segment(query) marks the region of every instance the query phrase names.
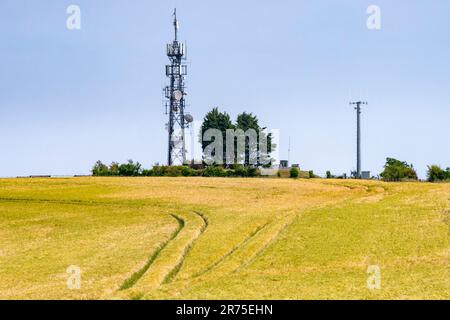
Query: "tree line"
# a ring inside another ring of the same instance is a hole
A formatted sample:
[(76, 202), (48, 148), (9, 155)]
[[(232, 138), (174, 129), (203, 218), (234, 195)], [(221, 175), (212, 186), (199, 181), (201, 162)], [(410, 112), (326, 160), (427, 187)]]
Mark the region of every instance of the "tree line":
[(205, 177), (256, 177), (262, 175), (259, 169), (255, 167), (246, 167), (242, 165), (235, 165), (225, 168), (222, 166), (213, 165), (204, 167), (195, 168), (188, 166), (164, 166), (156, 165), (149, 169), (144, 169), (140, 163), (129, 159), (128, 162), (121, 164), (114, 162), (108, 166), (101, 161), (96, 162), (92, 169), (92, 175), (96, 176), (115, 177), (113, 176), (128, 177), (136, 177), (140, 176), (147, 177), (192, 177), (196, 176)]

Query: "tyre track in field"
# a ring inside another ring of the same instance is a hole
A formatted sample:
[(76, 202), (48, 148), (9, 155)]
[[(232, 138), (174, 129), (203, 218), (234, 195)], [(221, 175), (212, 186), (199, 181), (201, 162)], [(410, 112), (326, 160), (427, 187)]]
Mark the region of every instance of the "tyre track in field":
[[(268, 222), (258, 227), (238, 245), (205, 269), (194, 275), (189, 278), (181, 279), (165, 286), (164, 289), (165, 294), (172, 297), (181, 295), (187, 290), (206, 281), (213, 280), (238, 272), (249, 265), (259, 257), (260, 257), (267, 248), (278, 239), (281, 234), (290, 226), (298, 215), (296, 214), (289, 214), (279, 220)], [(153, 296), (150, 291), (142, 298), (151, 299), (159, 295)]]
[(269, 223), (266, 223), (257, 227), (255, 230), (251, 232), (249, 236), (245, 238), (245, 239), (223, 256), (205, 269), (193, 275), (193, 278), (197, 278), (211, 271), (219, 265), (230, 256), (235, 252), (246, 245), (251, 239), (257, 235), (260, 231), (266, 227)]
[(169, 242), (174, 240), (182, 230), (185, 225), (185, 221), (179, 217), (175, 215), (171, 214), (171, 216), (175, 218), (178, 223), (178, 227), (168, 240), (162, 243), (151, 255), (143, 267), (139, 270), (134, 273), (128, 278), (124, 281), (122, 285), (120, 286), (119, 291), (125, 290), (130, 288), (136, 284), (142, 277), (147, 271), (153, 263), (158, 257), (164, 249), (169, 243)]
[(273, 237), (267, 239), (266, 243), (254, 254), (255, 255), (242, 264), (231, 273), (237, 273), (251, 264), (260, 257), (269, 246), (277, 241), (282, 233), (292, 224), (297, 216), (296, 214), (295, 216), (290, 219), (288, 219), (284, 225), (275, 233)]
[(179, 262), (169, 273), (165, 278), (163, 281), (163, 285), (171, 282), (175, 278), (182, 267), (187, 256), (196, 241), (206, 230), (209, 224), (209, 222), (206, 216), (199, 212), (193, 212), (196, 214), (201, 217), (203, 221), (203, 225), (199, 233), (189, 244), (184, 250), (182, 254), (181, 258)]
[(207, 217), (201, 213), (197, 212), (190, 212), (171, 216), (175, 217), (183, 222), (183, 226), (176, 235), (159, 250), (151, 256), (146, 265), (128, 279), (126, 286), (122, 285), (123, 289), (117, 292), (122, 297), (136, 299), (140, 299), (146, 294), (158, 288), (164, 284), (169, 284), (176, 278), (183, 266), (187, 256), (197, 240), (206, 230), (209, 224)]

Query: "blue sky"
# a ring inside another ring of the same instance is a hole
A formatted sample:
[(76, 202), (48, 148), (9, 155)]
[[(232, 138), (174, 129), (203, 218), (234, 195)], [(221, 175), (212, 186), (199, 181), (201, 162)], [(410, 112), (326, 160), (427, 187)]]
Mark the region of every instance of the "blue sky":
[[(165, 83), (164, 66), (167, 62), (164, 45), (172, 40), (172, 9), (177, 6), (181, 23), (180, 38), (187, 41), (189, 53), (188, 97), (189, 111), (199, 121), (214, 105), (230, 113), (234, 119), (241, 111), (254, 112), (265, 127), (280, 129), (280, 157), (287, 158), (287, 143), (291, 136), (291, 161), (322, 175), (327, 170), (340, 174), (355, 169), (355, 111), (348, 105), (349, 99), (361, 98), (370, 101), (363, 111), (363, 169), (380, 173), (386, 157), (394, 157), (413, 163), (421, 177), (425, 177), (426, 165), (434, 163), (450, 167), (450, 132), (450, 30), (449, 26), (450, 4), (447, 0), (385, 0), (231, 1), (65, 0), (1, 0), (0, 9), (0, 177), (36, 174), (87, 174), (95, 160), (112, 161), (138, 160), (147, 167), (166, 160), (166, 132), (161, 90)], [(382, 29), (377, 31), (366, 29), (367, 7), (372, 4), (381, 7)], [(66, 29), (66, 9), (71, 3), (81, 7), (81, 30)]]

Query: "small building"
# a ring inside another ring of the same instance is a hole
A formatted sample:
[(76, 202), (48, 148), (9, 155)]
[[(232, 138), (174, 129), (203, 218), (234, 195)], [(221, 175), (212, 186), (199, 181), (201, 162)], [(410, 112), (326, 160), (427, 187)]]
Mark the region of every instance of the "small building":
[(371, 179), (371, 172), (369, 171), (362, 171), (361, 174), (361, 178), (365, 180), (367, 180)]
[(284, 169), (289, 167), (289, 163), (288, 160), (280, 160), (280, 168)]

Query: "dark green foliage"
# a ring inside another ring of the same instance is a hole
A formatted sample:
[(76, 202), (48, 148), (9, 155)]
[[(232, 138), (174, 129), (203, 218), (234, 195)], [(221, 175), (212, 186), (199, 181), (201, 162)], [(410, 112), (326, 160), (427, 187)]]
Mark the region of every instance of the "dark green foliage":
[[(337, 177), (334, 175), (332, 175), (331, 171), (326, 171), (326, 178), (329, 179), (333, 179)], [(341, 177), (340, 177), (341, 179), (343, 178)]]
[(196, 175), (198, 175), (197, 170), (193, 169), (189, 167), (183, 166), (181, 170), (181, 174), (186, 177), (198, 176)]
[(141, 175), (142, 171), (142, 167), (140, 163), (138, 162), (134, 163), (133, 160), (128, 160), (128, 162), (124, 164), (119, 165), (119, 175), (122, 176), (137, 176)]
[(120, 169), (119, 171), (120, 164), (116, 162), (112, 162), (110, 166), (109, 167), (109, 175), (114, 176), (119, 176), (120, 174)]
[[(256, 143), (252, 143), (248, 137), (245, 138), (245, 154), (237, 154), (237, 138), (235, 138), (234, 146), (234, 150), (235, 159), (242, 159), (245, 166), (249, 166), (255, 164), (259, 166), (270, 167), (271, 154), (274, 150), (276, 146), (272, 142), (272, 135), (264, 133), (258, 122), (257, 117), (251, 113), (243, 113), (238, 115), (236, 122), (236, 124), (233, 124), (229, 115), (225, 112), (220, 112), (217, 107), (207, 113), (203, 121), (199, 139), (202, 144), (202, 150), (204, 151), (207, 146), (214, 142), (212, 141), (203, 141), (204, 133), (209, 129), (217, 129), (222, 132), (223, 142), (223, 151), (222, 164), (227, 166), (226, 151), (226, 133), (227, 129), (240, 129), (245, 133), (250, 129), (256, 130), (257, 138)], [(267, 141), (267, 152), (262, 150), (259, 144), (263, 141)], [(257, 162), (251, 161), (251, 159), (257, 160)]]
[(290, 169), (290, 177), (293, 178), (298, 178), (299, 176), (299, 169), (295, 167), (294, 167)]
[(250, 177), (256, 177), (260, 175), (260, 170), (259, 172), (258, 168), (254, 167), (248, 167), (247, 170), (247, 176)]
[(384, 167), (384, 171), (380, 175), (384, 181), (398, 181), (417, 180), (417, 174), (412, 165), (411, 165), (406, 162), (402, 161), (392, 158), (387, 158), (386, 163)]
[(215, 138), (211, 141), (203, 141), (203, 137), (205, 132), (209, 129), (217, 129), (222, 132), (223, 144), (223, 156), (222, 158), (223, 164), (226, 163), (226, 129), (234, 129), (234, 125), (232, 123), (230, 116), (224, 112), (220, 112), (218, 108), (214, 108), (209, 112), (207, 113), (203, 120), (200, 134), (199, 141), (202, 145), (202, 150), (204, 150), (209, 144), (213, 142)]
[(203, 175), (205, 177), (226, 177), (228, 174), (226, 170), (223, 167), (219, 166), (209, 166), (204, 170)]
[(245, 167), (242, 165), (237, 165), (232, 168), (234, 169), (226, 169), (222, 166), (209, 166), (203, 169), (203, 168), (196, 169), (186, 166), (162, 166), (156, 165), (151, 169), (142, 169), (141, 165), (137, 162), (135, 163), (130, 159), (126, 164), (120, 164), (113, 162), (109, 168), (100, 161), (96, 162), (92, 170), (93, 176), (135, 176), (158, 177), (193, 177), (197, 176), (212, 177), (256, 177), (260, 176), (260, 172), (258, 168), (254, 167)]
[(242, 165), (234, 165), (234, 175), (238, 177), (246, 177), (248, 176), (248, 172), (244, 166)]
[(92, 175), (95, 176), (108, 176), (109, 174), (109, 170), (107, 166), (100, 161), (97, 161), (93, 167), (92, 170)]
[(450, 179), (450, 168), (448, 168), (444, 171), (440, 166), (436, 165), (430, 165), (432, 166), (428, 166), (427, 175), (428, 181), (431, 182), (436, 182), (443, 181), (449, 179)]
[(314, 178), (318, 178), (317, 177), (314, 173), (313, 170), (310, 170), (308, 173), (310, 179)]

